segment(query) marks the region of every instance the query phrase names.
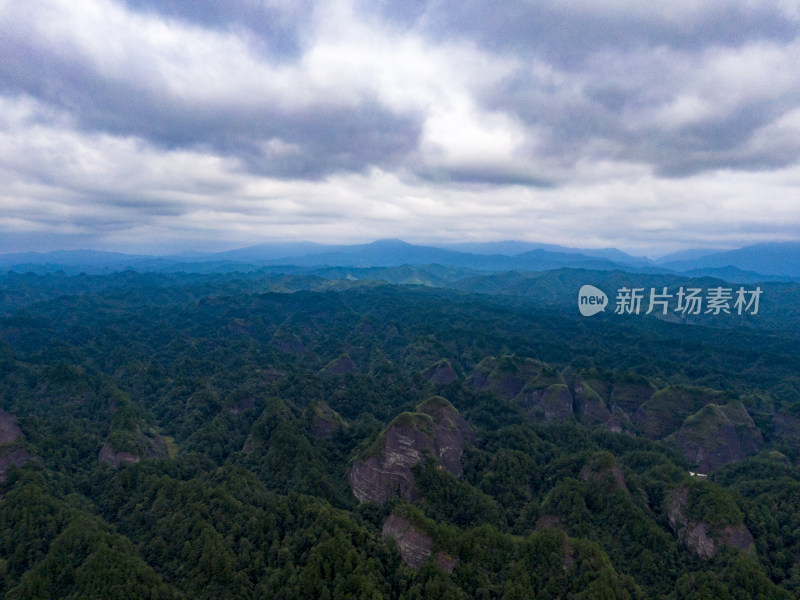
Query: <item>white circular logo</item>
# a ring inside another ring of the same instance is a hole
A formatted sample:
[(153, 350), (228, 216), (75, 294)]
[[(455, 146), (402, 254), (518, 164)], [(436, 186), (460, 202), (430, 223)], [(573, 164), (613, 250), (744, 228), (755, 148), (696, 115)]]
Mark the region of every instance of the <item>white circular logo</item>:
[(592, 316), (603, 310), (604, 312), (608, 302), (608, 298), (604, 292), (596, 287), (591, 285), (584, 285), (579, 289), (578, 302), (579, 312), (584, 316)]

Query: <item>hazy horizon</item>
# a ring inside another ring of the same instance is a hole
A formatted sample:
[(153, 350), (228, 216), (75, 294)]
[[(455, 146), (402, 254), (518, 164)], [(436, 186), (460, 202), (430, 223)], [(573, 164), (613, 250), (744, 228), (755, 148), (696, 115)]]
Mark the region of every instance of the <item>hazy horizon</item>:
[[(739, 246), (727, 248), (695, 247), (646, 255), (611, 246), (593, 248), (552, 244), (545, 242), (528, 242), (520, 240), (494, 240), (485, 242), (463, 241), (437, 242), (413, 242), (399, 238), (381, 238), (339, 243), (325, 243), (308, 240), (268, 240), (246, 245), (236, 244), (213, 249), (199, 247), (160, 251), (156, 247), (148, 251), (131, 251), (85, 246), (77, 246), (73, 248), (56, 248), (48, 250), (35, 249), (6, 252), (0, 251), (0, 257), (17, 255), (34, 254), (45, 256), (63, 252), (94, 252), (129, 255), (172, 258), (212, 256), (251, 248), (274, 247), (303, 248), (287, 256), (304, 256), (350, 246), (361, 246), (385, 242), (400, 242), (416, 246), (446, 249), (467, 253), (509, 255), (514, 255), (539, 247), (551, 252), (568, 251), (585, 251), (589, 252), (618, 250), (635, 258), (639, 258), (655, 262), (674, 255), (699, 256), (740, 249), (748, 246)], [(510, 251), (507, 247), (515, 245), (524, 246)], [(478, 248), (483, 245), (489, 247), (497, 245), (499, 249)]]

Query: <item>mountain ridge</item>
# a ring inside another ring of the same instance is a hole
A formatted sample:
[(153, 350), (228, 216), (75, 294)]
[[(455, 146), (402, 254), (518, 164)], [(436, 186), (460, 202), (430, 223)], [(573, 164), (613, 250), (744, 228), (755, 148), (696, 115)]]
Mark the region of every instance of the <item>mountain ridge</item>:
[(308, 241), (265, 243), (221, 252), (160, 255), (123, 253), (89, 249), (0, 254), (0, 269), (28, 272), (84, 272), (98, 274), (127, 270), (164, 272), (236, 272), (278, 267), (371, 268), (432, 265), (483, 272), (523, 271), (536, 272), (564, 268), (630, 272), (648, 274), (681, 274), (697, 277), (709, 276), (740, 283), (753, 283), (763, 281), (792, 281), (800, 279), (800, 243), (790, 242), (760, 243), (730, 251), (692, 250), (671, 254), (656, 260), (631, 255), (615, 248), (586, 249), (528, 242), (512, 241), (431, 245), (412, 244), (398, 239), (381, 239), (369, 243), (346, 245), (327, 245)]

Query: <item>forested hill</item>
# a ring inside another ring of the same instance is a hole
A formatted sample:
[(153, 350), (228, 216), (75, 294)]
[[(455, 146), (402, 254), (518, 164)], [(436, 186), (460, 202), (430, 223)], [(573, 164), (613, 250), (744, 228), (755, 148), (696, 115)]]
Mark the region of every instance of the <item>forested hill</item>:
[(796, 598), (800, 593), (800, 364), (794, 284), (763, 284), (763, 313), (730, 319), (661, 319), (651, 315), (578, 315), (576, 283), (592, 283), (613, 293), (629, 275), (565, 270), (539, 274), (478, 274), (427, 266), (405, 274), (440, 278), (435, 282), (328, 270), (203, 274), (22, 275), (0, 275), (0, 585), (6, 598)]

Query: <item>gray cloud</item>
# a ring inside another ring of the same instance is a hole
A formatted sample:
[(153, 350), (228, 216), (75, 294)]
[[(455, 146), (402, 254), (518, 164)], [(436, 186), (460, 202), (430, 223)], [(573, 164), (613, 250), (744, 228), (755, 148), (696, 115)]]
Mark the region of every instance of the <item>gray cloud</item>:
[[(581, 159), (586, 145), (603, 140), (602, 151), (620, 159), (646, 162), (664, 176), (681, 176), (715, 168), (761, 169), (785, 166), (795, 160), (780, 150), (748, 149), (748, 142), (757, 131), (800, 104), (800, 83), (730, 107), (718, 106), (718, 111), (692, 124), (646, 123), (651, 113), (662, 109), (683, 92), (693, 94), (688, 80), (707, 69), (703, 56), (712, 52), (734, 52), (762, 44), (786, 51), (784, 68), (789, 73), (798, 54), (798, 13), (790, 14), (785, 5), (723, 2), (676, 2), (671, 6), (645, 3), (551, 2), (526, 3), (509, 1), (487, 3), (471, 0), (457, 3), (427, 2), (362, 2), (362, 6), (410, 30), (420, 31), (435, 39), (467, 38), (492, 52), (518, 57), (522, 64), (515, 74), (480, 100), (490, 109), (511, 112), (527, 123), (544, 127), (549, 138), (546, 148), (549, 153), (566, 161)], [(697, 91), (714, 104), (713, 92), (725, 95), (724, 80), (720, 87)], [(525, 68), (533, 62), (553, 68), (543, 77)], [(741, 69), (759, 69), (759, 63), (743, 64)], [(755, 86), (770, 85), (756, 77)]]
[(418, 115), (394, 111), (369, 98), (344, 106), (329, 102), (324, 96), (313, 99), (310, 105), (293, 106), (275, 102), (269, 93), (242, 100), (233, 95), (209, 102), (177, 97), (158, 81), (159, 75), (145, 69), (137, 76), (108, 76), (86, 58), (36, 45), (19, 34), (0, 43), (0, 52), (11, 59), (0, 63), (0, 89), (9, 94), (26, 94), (67, 113), (77, 127), (88, 132), (106, 132), (116, 135), (141, 137), (166, 149), (183, 148), (203, 148), (238, 158), (253, 172), (281, 177), (317, 178), (337, 171), (360, 171), (373, 166), (392, 168), (416, 148), (421, 126)]
[[(771, 229), (770, 221), (744, 226), (753, 215), (745, 197), (774, 180), (774, 198), (796, 199), (800, 149), (799, 10), (795, 4), (681, 0), (661, 5), (629, 1), (460, 2), (336, 0), (317, 2), (86, 0), (95, 10), (60, 0), (32, 0), (0, 6), (0, 141), (0, 177), (3, 232), (56, 230), (60, 220), (78, 236), (93, 231), (190, 235), (207, 226), (218, 233), (251, 240), (257, 222), (293, 237), (307, 231), (336, 241), (350, 228), (364, 239), (396, 234), (400, 222), (409, 236), (531, 237), (524, 219), (544, 223), (561, 244), (589, 225), (576, 221), (575, 197), (586, 220), (604, 229), (590, 236), (598, 244), (615, 242), (622, 214), (637, 214), (641, 231), (624, 234), (639, 246), (646, 235), (669, 241), (679, 228), (706, 227), (714, 220), (693, 205), (699, 195), (725, 206), (732, 218), (715, 225), (748, 235)], [(774, 232), (786, 236), (800, 220), (788, 203), (775, 207)]]
[(737, 47), (753, 41), (771, 41), (784, 44), (798, 38), (797, 16), (778, 3), (769, 4), (717, 1), (678, 1), (668, 4), (632, 2), (560, 1), (521, 2), (513, 0), (501, 0), (489, 3), (478, 0), (466, 0), (456, 3), (419, 0), (399, 3), (388, 0), (364, 0), (359, 4), (363, 10), (375, 13), (405, 28), (419, 30), (436, 39), (464, 37), (494, 51), (523, 55), (537, 54), (561, 66), (579, 68), (592, 54), (610, 49), (627, 54), (658, 46), (696, 51), (709, 46)]
[(125, 4), (136, 12), (159, 16), (222, 31), (236, 30), (241, 35), (255, 48), (264, 52), (265, 56), (275, 60), (295, 60), (301, 56), (303, 43), (303, 29), (313, 13), (315, 3), (310, 0), (294, 0), (290, 2), (256, 2), (244, 0), (125, 0)]

